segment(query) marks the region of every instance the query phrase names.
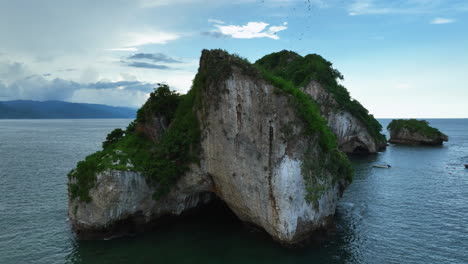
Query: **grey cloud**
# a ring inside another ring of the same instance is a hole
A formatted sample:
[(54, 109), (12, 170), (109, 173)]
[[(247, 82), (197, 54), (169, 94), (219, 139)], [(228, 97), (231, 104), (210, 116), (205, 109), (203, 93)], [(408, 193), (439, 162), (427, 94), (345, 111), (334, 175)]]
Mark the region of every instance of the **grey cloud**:
[(153, 53), (155, 54), (149, 53), (138, 53), (128, 57), (127, 59), (132, 60), (138, 60), (145, 59), (150, 60), (154, 62), (176, 63), (180, 63), (181, 61), (176, 60), (162, 53)]
[(42, 76), (47, 77), (53, 75), (50, 73), (46, 73), (42, 74)]
[(93, 89), (115, 89), (117, 88), (127, 90), (136, 90), (144, 92), (150, 92), (154, 89), (155, 85), (156, 84), (147, 83), (136, 81), (120, 81), (118, 82), (98, 82), (91, 84), (88, 85), (88, 88)]
[(35, 61), (40, 62), (50, 62), (54, 60), (54, 57), (52, 56), (37, 56), (35, 59)]
[(73, 95), (74, 91), (80, 88), (80, 84), (75, 82), (56, 78), (56, 79), (49, 81), (42, 77), (43, 76), (28, 76), (28, 78), (21, 79), (7, 85), (3, 84), (0, 93), (0, 97), (6, 100), (20, 99), (43, 100), (65, 100)]
[(142, 62), (131, 62), (126, 64), (126, 65), (132, 67), (140, 68), (157, 69), (166, 70), (171, 69), (173, 68), (163, 65), (154, 64)]
[[(0, 16), (2, 20), (0, 24), (0, 42), (3, 49), (17, 53), (28, 54), (33, 58), (39, 55), (39, 60), (45, 59), (66, 53), (75, 52), (80, 53), (91, 48), (96, 50), (108, 47), (121, 39), (121, 29), (126, 27), (126, 18), (134, 16), (137, 7), (133, 1), (117, 1), (113, 0), (93, 1), (89, 0), (77, 1), (50, 0), (44, 1), (1, 1)], [(112, 19), (117, 17), (120, 19)]]
[(78, 70), (74, 68), (65, 68), (67, 69), (62, 69), (58, 71), (60, 72), (70, 72)]
[(207, 31), (205, 32), (201, 32), (201, 35), (215, 38), (227, 38), (231, 36), (229, 36), (217, 31)]
[(106, 82), (86, 83), (82, 83), (56, 78), (52, 80), (48, 80), (38, 74), (21, 79), (9, 84), (6, 84), (0, 81), (0, 100), (14, 100), (18, 99), (31, 100), (59, 100), (66, 101), (72, 98), (76, 92), (106, 90), (115, 94), (115, 92), (125, 92), (128, 94), (135, 94), (139, 92), (148, 93), (152, 91), (156, 85), (154, 84), (135, 81)]
[(89, 84), (88, 87), (94, 89), (107, 89), (116, 88), (124, 86), (134, 85), (139, 83), (141, 82), (135, 81), (128, 81), (110, 82), (104, 82), (100, 81), (92, 84)]
[(17, 62), (0, 62), (0, 80), (7, 81), (11, 81), (23, 78), (27, 76), (31, 75), (31, 73), (23, 63)]
[(37, 77), (40, 75), (34, 74), (31, 75), (27, 75), (29, 76), (24, 77), (25, 80)]
[[(165, 65), (159, 64), (154, 64), (157, 63), (180, 63), (181, 61), (176, 60), (162, 53), (137, 53), (127, 57), (127, 60), (122, 60), (121, 63), (125, 65), (130, 67), (141, 68), (151, 69), (168, 70), (173, 68)], [(143, 60), (148, 60), (155, 63), (151, 63), (140, 61)]]
[(8, 97), (6, 95), (7, 88), (6, 85), (1, 82), (0, 83), (0, 100), (8, 100)]

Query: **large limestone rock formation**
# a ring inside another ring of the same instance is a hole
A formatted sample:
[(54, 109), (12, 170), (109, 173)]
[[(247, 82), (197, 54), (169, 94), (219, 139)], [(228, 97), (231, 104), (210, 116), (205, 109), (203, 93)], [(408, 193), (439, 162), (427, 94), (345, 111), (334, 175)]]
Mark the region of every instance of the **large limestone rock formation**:
[[(191, 164), (191, 169), (180, 178), (167, 195), (155, 201), (152, 196), (159, 186), (149, 183), (140, 172), (107, 170), (97, 175), (95, 185), (88, 191), (92, 201), (86, 202), (76, 197), (69, 200), (69, 215), (74, 228), (80, 233), (110, 230), (123, 221), (139, 224), (149, 223), (166, 215), (178, 215), (207, 203), (214, 197), (221, 199), (241, 220), (261, 227), (276, 240), (285, 244), (293, 244), (306, 238), (311, 232), (327, 225), (334, 214), (338, 200), (350, 180), (346, 159), (336, 160), (336, 156), (344, 158), (336, 149), (325, 151), (320, 145), (320, 137), (324, 132), (311, 132), (304, 120), (298, 117), (293, 96), (279, 90), (268, 82), (251, 66), (246, 66), (237, 58), (219, 50), (209, 51), (204, 50), (200, 62), (199, 74), (205, 76), (199, 90), (202, 105), (196, 109), (201, 131), (200, 143), (201, 149), (199, 164)], [(342, 142), (358, 142), (348, 148), (356, 148), (362, 141), (371, 151), (379, 148), (368, 139), (360, 123), (345, 113), (334, 113), (329, 115), (329, 123)], [(318, 101), (326, 95), (317, 83), (312, 83), (304, 89)], [(157, 132), (151, 134), (151, 126), (140, 126), (140, 130), (156, 139), (166, 126), (160, 125)], [(220, 74), (210, 74), (216, 68)], [(72, 173), (70, 183), (76, 181)]]
[[(334, 214), (337, 201), (347, 183), (344, 178), (333, 182), (333, 177), (340, 177), (325, 170), (321, 183), (326, 189), (317, 200), (316, 205), (306, 201), (306, 184), (301, 170), (305, 160), (318, 160), (322, 154), (318, 148), (317, 136), (306, 136), (304, 124), (296, 114), (289, 95), (275, 93), (275, 87), (263, 80), (243, 73), (243, 69), (232, 67), (232, 73), (221, 85), (214, 83), (204, 87), (202, 98), (214, 96), (199, 115), (204, 127), (202, 136), (203, 160), (204, 169), (213, 179), (215, 192), (234, 212), (243, 221), (250, 222), (262, 227), (276, 239), (288, 243), (294, 243), (305, 237), (309, 232), (325, 225), (327, 220)], [(205, 63), (221, 63), (232, 58), (221, 52), (203, 52), (200, 68), (203, 72), (211, 66)], [(318, 170), (310, 173), (318, 174)]]

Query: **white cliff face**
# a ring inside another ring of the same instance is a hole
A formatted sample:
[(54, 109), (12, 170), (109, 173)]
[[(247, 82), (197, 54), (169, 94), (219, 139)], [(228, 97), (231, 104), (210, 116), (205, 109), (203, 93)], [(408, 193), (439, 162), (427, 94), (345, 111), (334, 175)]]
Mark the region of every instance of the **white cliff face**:
[(162, 216), (169, 215), (179, 215), (185, 211), (206, 203), (210, 201), (211, 197), (207, 192), (211, 186), (211, 181), (202, 174), (193, 165), (193, 170), (182, 178), (170, 193), (162, 199), (155, 201), (152, 196), (155, 190), (154, 187), (148, 185), (144, 177), (137, 172), (109, 170), (98, 174), (96, 184), (90, 191), (92, 201), (88, 203), (81, 202), (77, 199), (69, 201), (69, 216), (74, 226), (78, 230), (93, 230), (97, 231), (109, 228), (120, 221), (134, 220), (142, 224), (147, 223)]
[[(202, 131), (203, 167), (213, 179), (215, 194), (226, 203), (241, 220), (252, 223), (265, 229), (274, 239), (286, 244), (295, 243), (305, 238), (312, 231), (325, 226), (334, 214), (337, 201), (341, 194), (340, 187), (345, 185), (344, 181), (332, 183), (318, 200), (318, 208), (306, 201), (306, 190), (301, 165), (308, 149), (317, 149), (316, 138), (305, 136), (303, 122), (296, 117), (295, 110), (292, 102), (293, 98), (288, 95), (275, 92), (275, 88), (263, 81), (242, 74), (240, 70), (234, 69), (234, 73), (221, 85), (213, 85), (204, 89), (202, 99), (211, 94), (211, 100), (205, 103), (204, 109), (200, 114), (202, 125), (208, 128)], [(311, 155), (321, 155), (316, 150)]]
[(358, 119), (348, 112), (339, 109), (339, 106), (329, 93), (325, 91), (321, 84), (315, 81), (311, 81), (303, 90), (313, 98), (320, 106), (322, 116), (327, 119), (328, 124), (333, 133), (337, 136), (338, 143), (342, 151), (348, 153), (362, 152), (367, 153), (373, 153), (378, 152), (381, 148), (385, 146), (384, 142), (376, 142), (376, 141), (367, 130), (365, 125)]
[(278, 229), (278, 235), (281, 241), (298, 241), (307, 236), (309, 232), (327, 226), (328, 222), (335, 212), (337, 201), (341, 194), (339, 188), (339, 184), (334, 185), (323, 194), (318, 201), (318, 208), (314, 208), (311, 204), (304, 199), (306, 195), (304, 179), (301, 172), (301, 161), (292, 159), (286, 155), (279, 165), (279, 167), (275, 174), (273, 184), (277, 202), (277, 208), (279, 216)]

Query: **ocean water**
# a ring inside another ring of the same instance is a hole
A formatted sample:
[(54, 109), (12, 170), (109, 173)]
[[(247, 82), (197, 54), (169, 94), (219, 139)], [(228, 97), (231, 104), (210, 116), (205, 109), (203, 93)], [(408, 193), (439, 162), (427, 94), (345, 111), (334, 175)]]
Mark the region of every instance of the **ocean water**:
[[(340, 201), (335, 219), (335, 228), (299, 248), (281, 248), (262, 232), (247, 228), (222, 208), (181, 220), (135, 236), (109, 240), (83, 241), (76, 240), (67, 220), (67, 207), (66, 174), (78, 161), (99, 148), (107, 133), (117, 127), (125, 127), (132, 120), (0, 120), (0, 264), (21, 263), (468, 263), (468, 169), (464, 169), (463, 164), (468, 162), (468, 119), (441, 119), (429, 120), (432, 125), (449, 135), (449, 142), (441, 147), (420, 147), (390, 146), (385, 152), (366, 157), (352, 157), (355, 171), (354, 180)], [(372, 164), (385, 162), (391, 164), (391, 169), (372, 168)], [(385, 127), (389, 120), (380, 120)]]

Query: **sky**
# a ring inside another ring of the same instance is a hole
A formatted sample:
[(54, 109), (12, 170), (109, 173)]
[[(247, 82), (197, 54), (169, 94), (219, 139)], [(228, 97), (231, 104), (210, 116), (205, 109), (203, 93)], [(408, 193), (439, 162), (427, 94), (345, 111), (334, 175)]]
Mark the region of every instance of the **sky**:
[(0, 101), (21, 99), (26, 100), (56, 100), (137, 107), (141, 106), (157, 83), (167, 83), (173, 89), (183, 93), (187, 92), (197, 71), (200, 54), (203, 49), (221, 48), (246, 58), (253, 62), (267, 54), (285, 49), (304, 55), (316, 53), (330, 61), (345, 76), (344, 83), (353, 98), (359, 101), (377, 118), (468, 118), (468, 0), (198, 0), (14, 0), (0, 0)]

